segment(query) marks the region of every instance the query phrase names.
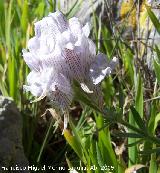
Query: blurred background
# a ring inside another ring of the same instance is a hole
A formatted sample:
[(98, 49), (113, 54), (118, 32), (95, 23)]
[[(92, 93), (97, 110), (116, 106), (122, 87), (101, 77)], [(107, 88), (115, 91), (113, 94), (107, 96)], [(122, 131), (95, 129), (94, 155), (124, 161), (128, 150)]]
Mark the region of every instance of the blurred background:
[[(160, 171), (160, 159), (159, 155), (160, 135), (160, 128), (159, 124), (160, 116), (159, 90), (160, 76), (160, 24), (159, 20), (160, 16), (160, 1), (150, 0), (63, 0), (0, 0), (0, 94), (6, 97), (8, 96), (13, 99), (20, 112), (20, 116), (17, 116), (17, 121), (7, 120), (11, 122), (5, 128), (14, 125), (18, 122), (18, 118), (22, 119), (19, 132), (22, 139), (23, 149), (28, 165), (44, 166), (43, 165), (63, 166), (67, 168), (74, 166), (87, 166), (96, 165), (100, 167), (105, 165), (114, 166), (113, 172), (122, 173), (140, 169), (141, 172), (146, 172), (155, 173)], [(63, 136), (58, 124), (56, 120), (51, 117), (55, 116), (53, 111), (46, 111), (50, 106), (45, 98), (39, 102), (31, 103), (29, 102), (34, 99), (32, 95), (23, 91), (23, 85), (26, 84), (26, 80), (29, 70), (22, 57), (22, 49), (26, 48), (26, 44), (30, 38), (34, 36), (34, 23), (50, 13), (59, 10), (64, 13), (68, 19), (74, 16), (78, 17), (82, 24), (89, 23), (91, 27), (90, 37), (96, 45), (98, 51), (104, 52), (110, 60), (115, 55), (119, 60), (119, 65), (112, 76), (107, 77), (102, 84), (103, 94), (105, 102), (105, 107), (108, 113), (108, 118), (102, 116), (83, 100), (83, 103), (76, 101), (71, 105), (70, 115), (74, 122), (70, 128), (74, 133), (69, 132)], [(105, 172), (107, 171), (99, 169), (91, 172)], [(12, 136), (14, 136), (15, 125)], [(135, 109), (130, 109), (132, 105)], [(1, 109), (3, 108), (3, 104), (1, 104)], [(39, 172), (48, 172), (43, 170)], [(55, 172), (59, 172), (58, 168)], [(0, 143), (2, 138), (0, 136)], [(82, 170), (80, 172), (87, 172)], [(6, 165), (12, 165), (11, 163)]]

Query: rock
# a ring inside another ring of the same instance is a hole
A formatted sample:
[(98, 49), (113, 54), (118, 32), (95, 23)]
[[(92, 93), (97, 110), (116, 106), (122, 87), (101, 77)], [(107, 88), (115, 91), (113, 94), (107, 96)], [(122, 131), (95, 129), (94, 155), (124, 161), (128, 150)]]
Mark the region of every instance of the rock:
[[(0, 173), (3, 172), (7, 172), (3, 170), (11, 170), (9, 169), (14, 168), (17, 166), (18, 170), (20, 168), (26, 167), (29, 165), (27, 160), (24, 154), (22, 142), (22, 117), (16, 106), (11, 98), (0, 96)], [(20, 170), (16, 171), (14, 172), (28, 172), (30, 171)]]

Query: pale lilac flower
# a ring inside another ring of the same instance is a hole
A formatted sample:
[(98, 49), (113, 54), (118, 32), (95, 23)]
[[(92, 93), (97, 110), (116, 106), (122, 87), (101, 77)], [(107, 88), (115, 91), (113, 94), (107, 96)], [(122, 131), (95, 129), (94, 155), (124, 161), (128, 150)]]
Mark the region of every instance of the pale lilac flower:
[[(89, 25), (82, 26), (77, 17), (73, 17), (67, 21), (63, 14), (59, 11), (55, 12), (56, 13), (51, 13), (46, 17), (39, 21), (35, 23), (35, 36), (30, 39), (27, 46), (28, 50), (23, 50), (23, 56), (26, 63), (31, 70), (27, 78), (28, 86), (23, 86), (26, 90), (31, 92), (34, 96), (39, 97), (38, 100), (39, 100), (46, 96), (50, 99), (55, 106), (60, 108), (64, 112), (68, 111), (73, 98), (73, 94), (72, 84), (73, 80), (77, 80), (80, 84), (83, 90), (91, 95), (91, 98), (95, 98), (94, 100), (96, 101), (98, 106), (102, 106), (102, 96), (99, 84), (104, 78), (105, 76), (110, 74), (117, 63), (117, 59), (115, 57), (111, 62), (107, 61), (107, 60), (105, 55), (101, 54), (96, 55), (96, 48), (94, 43), (88, 38), (90, 31)], [(66, 121), (65, 126), (66, 128)]]

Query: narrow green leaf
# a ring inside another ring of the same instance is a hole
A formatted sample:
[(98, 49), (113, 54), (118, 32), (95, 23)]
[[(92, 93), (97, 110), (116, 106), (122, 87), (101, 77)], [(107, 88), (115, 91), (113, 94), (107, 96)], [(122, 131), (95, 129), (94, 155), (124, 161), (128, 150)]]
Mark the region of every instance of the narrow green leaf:
[(154, 60), (153, 62), (154, 64), (154, 68), (155, 72), (158, 82), (160, 82), (160, 64), (156, 62), (158, 61)]
[(8, 71), (9, 85), (9, 92), (11, 97), (15, 100), (16, 100), (17, 94), (17, 88), (16, 90), (17, 86), (16, 73), (16, 61), (14, 57), (9, 57), (8, 66)]
[(115, 133), (112, 135), (118, 137), (131, 138), (144, 138), (144, 135), (133, 133)]
[(8, 9), (5, 5), (5, 36), (7, 48), (7, 52), (10, 52), (11, 44), (11, 29), (12, 15), (12, 10), (13, 0), (11, 0), (9, 4), (9, 5)]
[(136, 142), (129, 144), (126, 145), (126, 147), (132, 147), (142, 142), (144, 139), (139, 139), (141, 140), (137, 140)]
[(135, 121), (139, 128), (143, 130), (144, 131), (146, 131), (145, 123), (142, 119), (140, 115), (134, 107), (131, 107), (131, 111)]
[(135, 84), (135, 96), (136, 94), (135, 102), (135, 106), (136, 110), (139, 114), (142, 118), (143, 116), (143, 106), (144, 108), (143, 103), (144, 103), (143, 96), (143, 83), (142, 79), (140, 75), (140, 72), (136, 77), (135, 82), (136, 86)]
[(78, 12), (83, 1), (81, 0), (80, 1), (76, 0), (75, 2), (69, 11), (66, 15), (68, 19), (72, 17)]
[(1, 91), (3, 96), (9, 96), (9, 92), (8, 94), (6, 87), (7, 89), (5, 82), (1, 81), (0, 82), (0, 91)]
[[(129, 155), (128, 163), (128, 167), (130, 167), (135, 164), (136, 164), (137, 151), (137, 147), (135, 145), (133, 146), (128, 148), (128, 157)], [(134, 127), (135, 125), (135, 121), (130, 111), (129, 114), (129, 124)], [(128, 138), (128, 145), (132, 144), (136, 142), (136, 139), (134, 138)], [(129, 127), (129, 133), (133, 133), (133, 129), (132, 131)]]
[(158, 63), (160, 63), (160, 51), (157, 45), (156, 44), (155, 49), (158, 59)]
[(96, 121), (97, 127), (98, 129), (102, 129), (98, 131), (99, 147), (100, 147), (102, 152), (101, 151), (102, 156), (105, 161), (106, 164), (112, 166), (114, 166), (115, 170), (117, 170), (118, 165), (116, 157), (112, 147), (110, 134), (109, 127), (103, 128), (104, 126), (104, 120), (102, 116), (100, 114), (97, 118), (96, 116)]
[(160, 120), (160, 113), (158, 113), (155, 118), (154, 125), (154, 133), (156, 129)]
[[(154, 154), (151, 154), (151, 157), (149, 169), (149, 173), (157, 173), (157, 162), (156, 153), (152, 153)], [(154, 144), (153, 149), (155, 146)], [(159, 151), (159, 153), (160, 153), (160, 152)]]
[(95, 170), (95, 173), (99, 173), (100, 171), (100, 169), (97, 158), (97, 152), (96, 154), (95, 150), (96, 152), (97, 142), (92, 139), (91, 145), (89, 151), (89, 156), (91, 160), (91, 165), (96, 165), (94, 166), (98, 168)]
[(149, 154), (155, 153), (160, 154), (160, 148), (156, 148), (152, 149), (143, 151), (139, 151), (140, 154), (145, 154), (143, 155), (147, 154), (145, 155), (151, 155)]
[(98, 144), (96, 142), (96, 146), (97, 160), (100, 167), (104, 166), (103, 158), (102, 157)]
[(24, 33), (26, 33), (27, 28), (28, 24), (28, 0), (25, 0), (23, 4), (22, 13), (21, 22), (21, 26)]
[(134, 71), (133, 67), (134, 67), (133, 63), (134, 65), (133, 60), (134, 59), (133, 56), (134, 58), (133, 54), (130, 49), (129, 49), (125, 46), (121, 44), (120, 46), (121, 50), (120, 48), (121, 51), (123, 64), (124, 64), (124, 69), (127, 75), (127, 81), (128, 79), (130, 83), (133, 84), (134, 84), (134, 79), (133, 81), (134, 77)]
[(52, 119), (48, 128), (46, 134), (44, 138), (43, 143), (40, 150), (37, 160), (37, 162), (41, 162), (40, 161), (42, 154), (43, 151), (45, 146), (46, 146), (47, 140), (50, 132), (53, 125), (53, 119)]
[(111, 32), (109, 30), (106, 26), (102, 26), (102, 38), (107, 39), (101, 43), (104, 45), (106, 51), (107, 57), (111, 57), (111, 53), (113, 49), (112, 36)]
[(158, 168), (157, 173), (160, 173), (160, 165), (158, 165)]
[(72, 148), (83, 162), (86, 163), (86, 161), (84, 159), (83, 152), (81, 146), (81, 145), (75, 136), (73, 136), (67, 129), (65, 130), (64, 131), (64, 136), (66, 140)]
[[(157, 114), (157, 108), (156, 101), (153, 101), (150, 108), (150, 119), (149, 117), (147, 128), (149, 133), (153, 135), (156, 135), (154, 134), (155, 118)], [(144, 152), (148, 150), (152, 149), (153, 145), (154, 144), (149, 141), (151, 140), (146, 140), (144, 143), (144, 148), (143, 150)], [(149, 155), (142, 155), (142, 163), (144, 164), (151, 159), (151, 156)]]
[(81, 160), (82, 160), (85, 165), (86, 163), (87, 151), (85, 150), (85, 146), (84, 146), (81, 138), (78, 131), (74, 125), (71, 119), (71, 117), (69, 123), (71, 128), (73, 132), (73, 136), (71, 133), (71, 132), (66, 129), (65, 131), (64, 129), (64, 135), (67, 141), (73, 149), (77, 154)]
[(150, 18), (158, 33), (160, 34), (160, 23), (158, 19), (155, 15), (151, 9), (151, 8), (146, 5), (147, 12)]
[(43, 17), (44, 13), (45, 6), (45, 2), (43, 0), (42, 3), (41, 1), (35, 11), (35, 15), (40, 17), (41, 19)]

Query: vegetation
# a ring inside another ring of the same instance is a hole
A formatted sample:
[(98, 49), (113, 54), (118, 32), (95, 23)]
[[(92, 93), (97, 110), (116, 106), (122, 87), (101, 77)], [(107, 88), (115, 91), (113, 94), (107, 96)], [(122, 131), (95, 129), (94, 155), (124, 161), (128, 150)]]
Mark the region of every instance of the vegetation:
[[(92, 14), (92, 30), (90, 36), (97, 46), (97, 51), (99, 50), (104, 53), (110, 58), (114, 56), (119, 57), (119, 65), (114, 74), (108, 77), (103, 81), (102, 86), (105, 103), (105, 109), (102, 113), (94, 104), (94, 100), (89, 100), (88, 96), (79, 91), (79, 86), (75, 84), (75, 90), (76, 92), (75, 101), (71, 107), (69, 129), (64, 131), (63, 135), (59, 124), (56, 119), (57, 115), (45, 99), (35, 103), (29, 103), (34, 99), (32, 95), (23, 91), (23, 86), (26, 82), (26, 78), (29, 71), (22, 57), (22, 49), (26, 47), (27, 40), (34, 35), (33, 25), (35, 21), (39, 20), (44, 16), (60, 7), (60, 3), (50, 0), (46, 1), (42, 0), (9, 0), (11, 1), (0, 0), (0, 19), (1, 23), (0, 30), (0, 90), (3, 95), (12, 97), (21, 111), (23, 118), (23, 141), (25, 153), (31, 165), (37, 166), (40, 168), (46, 165), (46, 170), (41, 172), (50, 172), (49, 166), (54, 166), (55, 172), (59, 172), (60, 167), (65, 168), (66, 173), (68, 168), (76, 167), (77, 172), (97, 173), (106, 172), (122, 173), (126, 172), (130, 173), (135, 170), (142, 173), (156, 173), (160, 172), (160, 140), (159, 136), (160, 104), (159, 100), (160, 88), (160, 51), (158, 43), (154, 37), (150, 38), (148, 33), (156, 29), (158, 35), (160, 32), (160, 22), (153, 9), (146, 1), (139, 1), (129, 4), (122, 4), (118, 23), (114, 17), (107, 1), (104, 1), (104, 13), (100, 10), (99, 14), (93, 9)], [(68, 18), (74, 16), (82, 4), (78, 0), (67, 14)], [(150, 61), (148, 62), (148, 56)]]

